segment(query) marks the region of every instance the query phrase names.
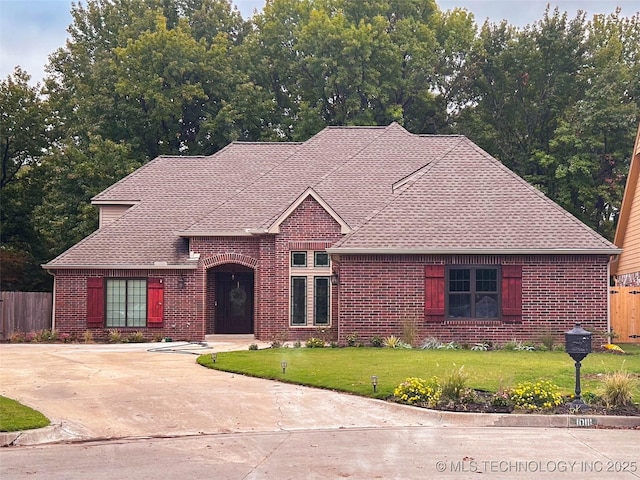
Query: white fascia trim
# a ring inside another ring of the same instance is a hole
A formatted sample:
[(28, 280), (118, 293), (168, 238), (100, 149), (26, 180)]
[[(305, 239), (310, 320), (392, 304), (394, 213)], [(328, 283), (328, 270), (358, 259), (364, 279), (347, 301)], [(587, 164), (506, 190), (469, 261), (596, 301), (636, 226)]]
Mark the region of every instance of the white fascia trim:
[(113, 270), (192, 270), (197, 269), (197, 265), (178, 265), (174, 264), (158, 265), (151, 264), (131, 265), (120, 265), (114, 264), (94, 265), (90, 264), (84, 265), (58, 265), (42, 264), (41, 267), (49, 271), (54, 270), (75, 270), (92, 269), (106, 270), (104, 269)]
[(331, 254), (424, 254), (447, 255), (554, 255), (568, 255), (572, 254), (579, 255), (613, 255), (621, 252), (623, 250), (614, 248), (604, 249), (459, 249), (441, 248), (423, 249), (389, 248), (354, 248), (332, 247), (325, 250)]

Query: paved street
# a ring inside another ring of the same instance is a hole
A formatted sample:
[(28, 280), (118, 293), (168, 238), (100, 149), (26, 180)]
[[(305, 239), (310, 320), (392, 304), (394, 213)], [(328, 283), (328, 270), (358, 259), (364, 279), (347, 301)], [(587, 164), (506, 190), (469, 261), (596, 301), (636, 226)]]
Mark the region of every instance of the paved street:
[[(500, 423), (491, 416), (449, 415), (332, 392), (295, 386), (208, 370), (195, 364), (196, 355), (150, 352), (148, 345), (0, 345), (0, 393), (39, 409), (52, 420), (70, 443), (17, 446), (0, 449), (0, 478), (15, 479), (103, 479), (119, 477), (154, 478), (212, 478), (219, 479), (272, 478), (479, 478), (533, 478), (640, 479), (640, 430), (480, 426)], [(229, 347), (213, 343), (217, 352)], [(535, 425), (536, 417), (527, 416), (526, 420)], [(194, 346), (194, 354), (203, 351)]]
[(281, 431), (271, 432), (223, 434), (161, 439), (119, 440), (78, 444), (7, 448), (0, 451), (0, 477), (4, 479), (105, 479), (134, 477), (138, 479), (202, 478), (221, 479), (375, 479), (455, 479), (480, 478), (511, 479), (568, 478), (621, 480), (640, 478), (638, 459), (640, 435), (637, 431), (591, 430), (532, 428), (417, 427), (399, 426), (395, 427)]

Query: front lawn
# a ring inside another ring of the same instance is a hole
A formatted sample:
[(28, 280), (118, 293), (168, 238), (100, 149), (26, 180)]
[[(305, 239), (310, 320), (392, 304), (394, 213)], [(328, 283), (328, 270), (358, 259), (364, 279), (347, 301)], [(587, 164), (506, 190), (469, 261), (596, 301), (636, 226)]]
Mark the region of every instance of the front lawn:
[[(408, 377), (420, 377), (426, 379), (443, 376), (462, 367), (468, 376), (468, 387), (493, 392), (514, 386), (520, 382), (546, 380), (558, 385), (563, 396), (573, 394), (575, 386), (575, 369), (573, 360), (563, 351), (509, 351), (433, 350), (374, 348), (279, 348), (217, 353), (217, 359), (214, 364), (210, 354), (200, 356), (197, 362), (206, 367), (258, 377), (347, 392), (378, 398), (386, 398), (392, 395), (394, 389)], [(625, 370), (640, 378), (640, 350), (632, 345), (628, 350), (633, 353), (625, 355), (609, 353), (592, 353), (583, 360), (581, 371), (582, 393), (599, 393), (601, 386), (600, 375)], [(378, 377), (377, 392), (373, 392), (371, 379), (374, 375)], [(636, 389), (633, 396), (635, 403), (640, 402), (640, 391)], [(281, 363), (284, 359), (287, 363), (286, 372), (282, 372)]]
[(0, 396), (0, 432), (10, 432), (40, 428), (50, 425), (49, 420), (42, 414), (14, 400)]

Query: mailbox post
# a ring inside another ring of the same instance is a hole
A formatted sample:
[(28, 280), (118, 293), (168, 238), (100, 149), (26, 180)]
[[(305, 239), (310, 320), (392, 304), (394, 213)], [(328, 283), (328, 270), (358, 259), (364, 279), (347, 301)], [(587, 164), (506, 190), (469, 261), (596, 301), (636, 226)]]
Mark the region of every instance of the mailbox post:
[(579, 410), (584, 410), (589, 408), (584, 402), (581, 397), (580, 374), (581, 362), (591, 351), (592, 334), (582, 328), (580, 323), (576, 323), (575, 327), (571, 330), (565, 333), (565, 347), (566, 351), (575, 362), (575, 376), (576, 380), (575, 393), (575, 399), (568, 405), (572, 408)]

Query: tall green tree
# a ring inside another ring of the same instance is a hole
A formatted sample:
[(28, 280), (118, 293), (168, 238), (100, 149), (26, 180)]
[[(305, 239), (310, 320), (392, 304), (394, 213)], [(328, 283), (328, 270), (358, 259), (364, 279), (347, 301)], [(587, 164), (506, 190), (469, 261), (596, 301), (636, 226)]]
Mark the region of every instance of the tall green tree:
[(47, 84), (48, 92), (62, 119), (65, 131), (78, 144), (87, 143), (87, 135), (93, 134), (118, 143), (123, 141), (131, 144), (132, 154), (138, 161), (145, 161), (162, 153), (211, 153), (228, 143), (229, 138), (216, 139), (209, 130), (201, 133), (203, 123), (211, 123), (237, 85), (247, 80), (232, 67), (235, 46), (240, 43), (245, 33), (246, 24), (228, 0), (141, 0), (134, 2), (126, 0), (90, 0), (85, 7), (81, 4), (73, 6), (69, 41), (51, 57)]
[(640, 117), (640, 98), (639, 94), (640, 74), (640, 16), (622, 20), (617, 13), (607, 16), (597, 15), (589, 25), (587, 42), (588, 62), (581, 73), (585, 87), (581, 98), (564, 110), (550, 141), (549, 152), (538, 152), (535, 159), (545, 166), (550, 174), (546, 180), (547, 191), (563, 206), (608, 238), (613, 238), (629, 165), (634, 136)]
[[(254, 18), (255, 28), (246, 40), (245, 46), (251, 45), (251, 74), (257, 84), (272, 93), (277, 112), (273, 119), (277, 129), (285, 138), (302, 139), (328, 125), (365, 124), (386, 124), (396, 120), (415, 133), (437, 132), (448, 128), (448, 105), (459, 100), (464, 95), (455, 96), (453, 86), (462, 78), (454, 73), (456, 65), (464, 62), (463, 53), (473, 41), (475, 28), (470, 15), (459, 11), (450, 15), (441, 15), (434, 0), (373, 0), (362, 2), (342, 0), (270, 0), (266, 5), (263, 12)], [(441, 52), (446, 52), (447, 58), (438, 58)]]
[(21, 169), (36, 164), (49, 146), (50, 139), (47, 126), (48, 107), (45, 100), (40, 97), (39, 85), (33, 86), (29, 85), (30, 75), (18, 67), (13, 73), (0, 82), (0, 146), (2, 158), (0, 177), (0, 189), (4, 189), (8, 184), (16, 180)]
[(459, 129), (508, 166), (537, 185), (546, 172), (530, 160), (535, 151), (548, 151), (550, 140), (564, 110), (578, 99), (582, 90), (580, 73), (585, 63), (586, 50), (585, 45), (586, 26), (583, 14), (570, 21), (565, 13), (560, 13), (557, 9), (553, 12), (547, 10), (541, 20), (521, 30), (516, 29), (505, 22), (498, 24), (485, 23), (482, 28), (473, 55), (474, 105), (466, 110), (461, 118)]
[(41, 199), (33, 212), (33, 224), (50, 246), (48, 253), (49, 259), (54, 257), (97, 229), (98, 225), (98, 213), (96, 208), (90, 203), (90, 199), (140, 166), (131, 153), (131, 146), (125, 143), (118, 143), (90, 134), (88, 145), (63, 145), (55, 149), (46, 157), (38, 170), (32, 174), (34, 181), (41, 185)]
[(52, 141), (49, 118), (51, 114), (46, 100), (41, 97), (39, 85), (31, 86), (29, 82), (31, 77), (23, 70), (16, 68), (12, 74), (0, 82), (0, 147), (2, 151), (2, 169), (0, 179), (0, 254), (1, 282), (0, 287), (4, 290), (42, 290), (48, 288), (50, 283), (46, 275), (39, 266), (40, 262), (46, 258), (47, 252), (43, 239), (32, 223), (32, 212), (41, 196), (38, 183), (34, 182), (31, 173), (38, 168)]

